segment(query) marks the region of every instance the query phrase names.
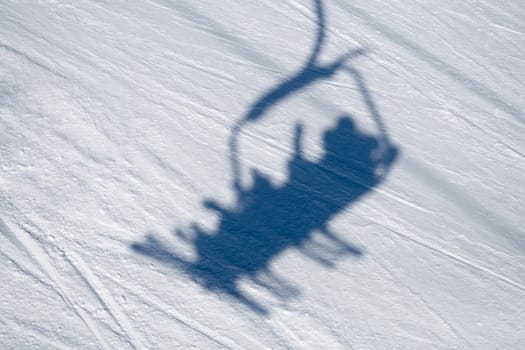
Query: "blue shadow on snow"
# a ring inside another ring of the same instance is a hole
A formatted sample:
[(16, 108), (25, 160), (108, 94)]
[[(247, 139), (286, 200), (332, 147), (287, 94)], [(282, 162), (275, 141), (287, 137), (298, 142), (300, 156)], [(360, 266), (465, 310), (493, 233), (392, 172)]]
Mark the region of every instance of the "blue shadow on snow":
[[(231, 164), (234, 180), (232, 188), (237, 198), (234, 208), (226, 208), (213, 200), (204, 200), (204, 206), (220, 214), (220, 223), (215, 231), (209, 233), (194, 223), (191, 232), (176, 231), (178, 235), (192, 244), (198, 257), (191, 261), (178, 256), (152, 235), (148, 235), (143, 242), (131, 245), (134, 251), (179, 269), (208, 290), (227, 295), (243, 303), (257, 313), (266, 314), (267, 310), (240, 291), (238, 283), (244, 277), (284, 298), (297, 293), (294, 289), (271, 273), (269, 266), (272, 260), (287, 249), (294, 247), (325, 266), (333, 266), (334, 259), (343, 255), (361, 256), (362, 250), (342, 240), (326, 227), (333, 217), (374, 189), (386, 176), (397, 156), (399, 150), (389, 141), (379, 112), (361, 74), (354, 68), (346, 65), (351, 58), (365, 54), (361, 49), (349, 51), (327, 65), (318, 64), (318, 58), (325, 40), (325, 19), (321, 0), (314, 0), (317, 17), (317, 37), (310, 55), (301, 69), (266, 92), (256, 100), (233, 129), (229, 143)], [(264, 117), (270, 108), (317, 81), (330, 78), (339, 71), (345, 71), (353, 77), (371, 116), (376, 122), (381, 135), (375, 136), (364, 133), (357, 129), (351, 116), (341, 115), (335, 127), (324, 134), (324, 157), (315, 163), (304, 158), (301, 146), (303, 126), (297, 124), (294, 139), (294, 153), (288, 164), (289, 179), (282, 185), (275, 187), (267, 176), (257, 171), (253, 171), (253, 185), (245, 189), (241, 184), (237, 141), (243, 127)], [(315, 243), (312, 237), (313, 232), (320, 232), (324, 238), (324, 244)]]

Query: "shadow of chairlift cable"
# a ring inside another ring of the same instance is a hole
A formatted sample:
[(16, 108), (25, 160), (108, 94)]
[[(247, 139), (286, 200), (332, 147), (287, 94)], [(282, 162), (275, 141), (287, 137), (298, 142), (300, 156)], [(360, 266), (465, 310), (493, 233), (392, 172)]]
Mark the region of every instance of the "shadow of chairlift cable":
[[(294, 247), (321, 264), (332, 267), (338, 257), (346, 255), (361, 256), (362, 250), (342, 240), (327, 227), (333, 217), (368, 193), (383, 180), (397, 157), (398, 149), (389, 141), (384, 124), (363, 77), (356, 69), (345, 64), (350, 58), (364, 54), (362, 50), (351, 51), (328, 65), (321, 66), (316, 62), (325, 37), (324, 16), (321, 0), (316, 0), (315, 4), (318, 21), (317, 41), (305, 66), (298, 72), (261, 96), (234, 127), (229, 143), (232, 168), (234, 180), (232, 187), (237, 197), (234, 208), (226, 208), (213, 200), (205, 200), (204, 206), (220, 215), (220, 223), (215, 231), (209, 233), (197, 224), (193, 224), (190, 232), (176, 231), (177, 235), (193, 245), (198, 257), (192, 261), (180, 257), (152, 235), (148, 235), (143, 243), (136, 243), (131, 246), (134, 251), (179, 269), (206, 289), (235, 298), (257, 313), (266, 314), (267, 310), (240, 291), (238, 285), (240, 279), (247, 278), (281, 298), (287, 298), (297, 294), (296, 290), (270, 272), (269, 264), (277, 256), (287, 249)], [(237, 144), (243, 127), (262, 118), (271, 107), (317, 80), (329, 78), (339, 70), (345, 71), (353, 77), (371, 116), (377, 125), (380, 136), (374, 136), (358, 131), (350, 114), (341, 116), (334, 128), (325, 132), (323, 141), (326, 155), (315, 163), (304, 158), (301, 145), (303, 126), (297, 124), (294, 139), (294, 154), (288, 165), (289, 179), (282, 185), (275, 187), (267, 176), (257, 171), (253, 171), (253, 184), (247, 189), (241, 185)], [(313, 232), (321, 232), (324, 243), (315, 242), (312, 238)]]

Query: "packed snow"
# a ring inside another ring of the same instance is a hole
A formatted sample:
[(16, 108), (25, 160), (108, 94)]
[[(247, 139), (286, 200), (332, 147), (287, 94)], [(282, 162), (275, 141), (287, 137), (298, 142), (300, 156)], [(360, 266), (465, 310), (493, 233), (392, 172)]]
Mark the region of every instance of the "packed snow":
[(525, 7), (520, 0), (408, 1), (381, 0), (243, 1), (148, 0), (143, 2), (76, 0), (32, 1), (0, 0), (0, 349), (525, 349), (525, 137)]

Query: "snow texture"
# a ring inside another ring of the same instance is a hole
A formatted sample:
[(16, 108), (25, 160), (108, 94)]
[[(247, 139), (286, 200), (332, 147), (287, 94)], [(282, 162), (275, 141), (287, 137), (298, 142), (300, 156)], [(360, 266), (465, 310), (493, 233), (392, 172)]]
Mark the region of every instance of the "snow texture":
[(343, 0), (227, 1), (151, 0), (140, 2), (66, 0), (44, 1), (3, 0), (0, 9), (0, 349), (525, 349), (525, 103), (525, 6), (517, 0), (416, 1), (373, 0), (364, 2)]

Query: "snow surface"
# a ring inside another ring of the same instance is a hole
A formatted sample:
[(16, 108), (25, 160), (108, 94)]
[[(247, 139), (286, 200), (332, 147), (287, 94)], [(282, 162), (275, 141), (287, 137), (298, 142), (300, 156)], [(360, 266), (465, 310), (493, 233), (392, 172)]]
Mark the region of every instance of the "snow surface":
[(525, 6), (518, 0), (420, 1), (416, 0), (234, 1), (149, 0), (140, 2), (63, 0), (47, 1), (0, 1), (0, 347), (4, 349), (168, 349), (179, 348), (286, 349), (521, 349), (525, 348), (525, 115)]

